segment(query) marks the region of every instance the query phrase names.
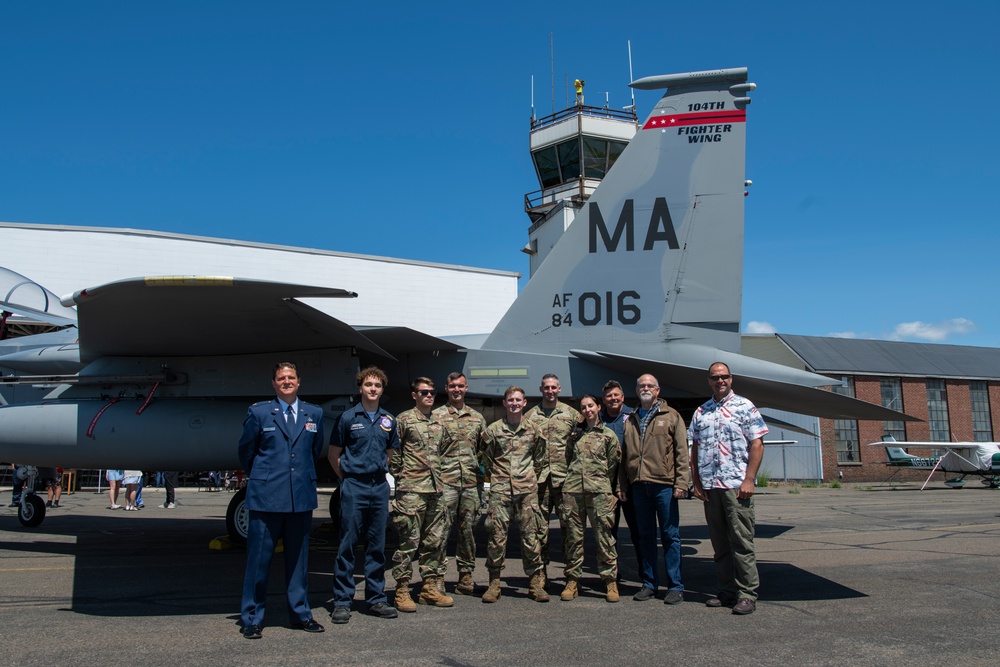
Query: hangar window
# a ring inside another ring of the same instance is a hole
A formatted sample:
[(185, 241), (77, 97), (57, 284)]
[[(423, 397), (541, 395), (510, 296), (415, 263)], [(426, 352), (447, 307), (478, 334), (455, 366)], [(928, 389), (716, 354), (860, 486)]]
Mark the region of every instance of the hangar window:
[(980, 442), (993, 442), (993, 435), (987, 381), (970, 381), (970, 392), (974, 440)]
[[(901, 382), (899, 378), (882, 378), (880, 382), (881, 388), (881, 398), (882, 406), (886, 408), (901, 412), (904, 411), (902, 395)], [(885, 420), (883, 427), (883, 434), (892, 437), (898, 441), (905, 441), (905, 423), (901, 420)]]
[(928, 412), (929, 440), (945, 442), (950, 441), (950, 433), (946, 386), (944, 380), (926, 380)]
[[(836, 443), (837, 460), (838, 464), (861, 464), (861, 458), (859, 446), (858, 424), (857, 420), (834, 420), (834, 427)], [(835, 393), (855, 398), (854, 378), (850, 376), (841, 376), (841, 385), (836, 385), (832, 388)]]

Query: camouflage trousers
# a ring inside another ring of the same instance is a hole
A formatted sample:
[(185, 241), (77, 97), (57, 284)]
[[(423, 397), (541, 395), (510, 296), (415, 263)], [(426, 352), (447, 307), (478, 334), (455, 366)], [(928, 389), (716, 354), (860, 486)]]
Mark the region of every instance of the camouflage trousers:
[(521, 552), (523, 568), (526, 575), (531, 576), (543, 569), (540, 548), (540, 536), (542, 531), (536, 493), (531, 493), (511, 495), (508, 489), (491, 488), (486, 521), (486, 529), (488, 537), (486, 566), (489, 571), (502, 570), (505, 565), (505, 557), (511, 514), (516, 513), (521, 539)]
[(565, 511), (561, 487), (553, 487), (550, 479), (538, 484), (538, 502), (542, 524), (545, 528), (540, 537), (540, 546), (543, 562), (546, 566), (550, 561), (549, 552), (548, 525), (553, 511), (559, 520), (560, 531), (564, 546), (567, 538), (567, 527), (564, 515)]
[(456, 560), (459, 573), (472, 573), (475, 568), (476, 548), (474, 530), (481, 515), (480, 489), (476, 487), (457, 487), (445, 485), (441, 499), (445, 520), (440, 554), (438, 558), (440, 565), (435, 574), (439, 576), (445, 576), (447, 569), (447, 544), (453, 522), (456, 527), (457, 534), (456, 545)]
[(605, 493), (564, 493), (563, 498), (567, 528), (564, 548), (566, 556), (565, 574), (566, 578), (578, 579), (581, 575), (584, 558), (584, 543), (586, 522), (588, 517), (592, 526), (597, 549), (598, 572), (603, 581), (613, 581), (617, 580), (617, 562), (616, 539), (613, 531), (615, 508), (616, 503), (613, 495)]
[(446, 516), (441, 500), (441, 493), (398, 492), (390, 506), (392, 520), (399, 536), (399, 545), (393, 557), (392, 577), (398, 581), (412, 579), (412, 566), (415, 556), (418, 561), (421, 580), (435, 575), (440, 565), (439, 560), (446, 534), (444, 529)]

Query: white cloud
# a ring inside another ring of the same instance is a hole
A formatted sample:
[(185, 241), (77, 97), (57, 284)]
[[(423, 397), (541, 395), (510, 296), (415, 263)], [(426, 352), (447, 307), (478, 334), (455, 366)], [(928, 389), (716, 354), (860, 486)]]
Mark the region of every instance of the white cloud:
[(773, 334), (777, 332), (776, 328), (771, 323), (767, 322), (749, 321), (744, 328), (744, 334)]
[(953, 318), (935, 323), (928, 323), (917, 321), (898, 324), (887, 338), (891, 340), (920, 339), (933, 342), (941, 342), (953, 335), (970, 333), (978, 329), (973, 321), (965, 318)]
[(827, 335), (830, 337), (836, 338), (855, 339), (859, 337), (857, 333), (850, 331), (846, 331), (844, 332), (832, 332)]

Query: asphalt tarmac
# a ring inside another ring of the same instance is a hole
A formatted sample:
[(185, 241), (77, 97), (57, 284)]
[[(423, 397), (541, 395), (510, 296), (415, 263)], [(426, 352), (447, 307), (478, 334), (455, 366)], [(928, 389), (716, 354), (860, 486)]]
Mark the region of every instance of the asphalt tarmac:
[[(504, 576), (506, 587), (498, 604), (482, 604), (478, 597), (457, 596), (453, 609), (419, 607), (417, 612), (388, 621), (365, 615), (361, 587), (350, 624), (335, 627), (328, 620), (335, 540), (322, 530), (325, 514), (315, 516), (310, 585), (315, 618), (327, 627), (322, 635), (289, 628), (284, 601), (281, 555), (276, 556), (263, 639), (248, 641), (239, 634), (238, 620), (245, 555), (241, 549), (209, 550), (210, 541), (223, 533), (229, 494), (180, 490), (176, 510), (161, 509), (162, 491), (144, 489), (147, 508), (139, 512), (109, 511), (106, 496), (84, 491), (65, 497), (37, 529), (23, 529), (12, 508), (0, 510), (0, 657), (9, 665), (312, 665), (446, 665), (451, 666), (628, 664), (633, 665), (972, 665), (993, 663), (1000, 612), (1000, 491), (974, 487), (958, 490), (936, 487), (920, 492), (917, 484), (892, 487), (766, 489), (757, 494), (757, 551), (762, 586), (756, 614), (742, 617), (703, 605), (714, 589), (714, 566), (699, 501), (680, 501), (686, 599), (682, 605), (631, 601), (637, 587), (634, 556), (623, 522), (620, 537), (623, 599), (615, 605), (604, 602), (589, 540), (581, 598), (561, 603), (561, 562), (550, 565), (552, 601), (542, 605), (526, 598), (526, 581), (514, 548)], [(485, 585), (485, 542), (480, 540), (476, 582)], [(557, 523), (552, 522), (553, 547), (559, 547)], [(449, 590), (456, 579), (453, 562)]]

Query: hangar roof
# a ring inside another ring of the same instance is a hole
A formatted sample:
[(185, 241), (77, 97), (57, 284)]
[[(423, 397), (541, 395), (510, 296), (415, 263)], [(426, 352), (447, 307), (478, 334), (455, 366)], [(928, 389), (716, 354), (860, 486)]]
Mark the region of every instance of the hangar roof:
[[(491, 332), (516, 298), (519, 273), (309, 248), (145, 230), (0, 222), (1, 265), (30, 279), (59, 296), (72, 294), (76, 291), (138, 277), (163, 276), (227, 277), (344, 290), (355, 293), (358, 298), (340, 299), (304, 297), (302, 302), (354, 327), (404, 328), (437, 337)], [(469, 257), (475, 257), (475, 244), (470, 244)], [(404, 335), (395, 330), (380, 335)]]
[(521, 273), (508, 271), (390, 257), (328, 250), (288, 245), (265, 243), (141, 229), (12, 222), (0, 222), (0, 228), (78, 233), (83, 232), (113, 235), (190, 241), (234, 247), (254, 248), (333, 257), (358, 259), (404, 265), (438, 268), (490, 275), (519, 278)]
[(871, 375), (932, 377), (952, 377), (993, 380), (1000, 379), (1000, 348), (996, 348), (920, 343), (776, 334), (777, 338), (783, 342), (805, 363), (809, 370), (824, 374)]

